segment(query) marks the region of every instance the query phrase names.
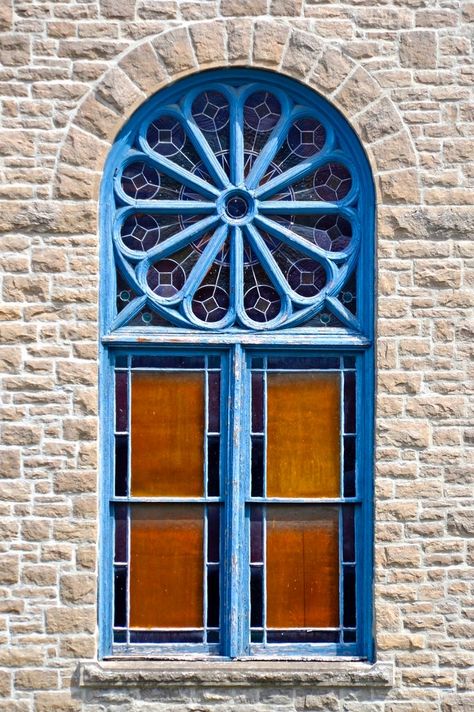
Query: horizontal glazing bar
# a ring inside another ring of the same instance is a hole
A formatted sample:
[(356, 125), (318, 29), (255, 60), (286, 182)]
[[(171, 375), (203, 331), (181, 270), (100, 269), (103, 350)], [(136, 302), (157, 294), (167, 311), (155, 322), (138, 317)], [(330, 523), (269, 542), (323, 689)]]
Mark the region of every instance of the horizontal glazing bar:
[(247, 504), (266, 504), (270, 505), (275, 504), (318, 504), (322, 505), (341, 504), (360, 504), (363, 500), (357, 497), (347, 498), (275, 498), (255, 497), (251, 497), (245, 500)]
[(216, 503), (218, 504), (223, 503), (223, 499), (219, 497), (114, 497), (110, 500), (112, 504), (125, 504), (129, 503), (133, 504), (148, 503), (161, 504), (159, 503), (167, 504), (171, 504), (175, 503), (180, 504), (195, 503), (199, 504), (206, 503)]
[(312, 348), (316, 350), (352, 349), (363, 350), (371, 347), (372, 341), (366, 337), (357, 335), (347, 329), (331, 329), (329, 334), (327, 327), (317, 328), (304, 327), (304, 330), (290, 329), (284, 331), (255, 333), (234, 329), (221, 333), (209, 333), (201, 331), (175, 330), (171, 335), (167, 329), (159, 327), (137, 327), (131, 328), (123, 327), (103, 337), (102, 343), (114, 346), (132, 346), (137, 347), (186, 345), (211, 346), (239, 344), (246, 346), (278, 349), (288, 347)]

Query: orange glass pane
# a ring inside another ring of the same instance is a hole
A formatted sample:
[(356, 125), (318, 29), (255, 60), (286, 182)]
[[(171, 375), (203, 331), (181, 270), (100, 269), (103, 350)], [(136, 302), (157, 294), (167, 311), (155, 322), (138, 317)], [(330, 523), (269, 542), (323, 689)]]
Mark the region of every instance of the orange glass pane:
[(203, 508), (199, 505), (136, 505), (131, 507), (130, 576), (130, 626), (140, 628), (190, 628), (203, 626)]
[(340, 374), (330, 373), (293, 373), (269, 373), (267, 389), (267, 497), (337, 497), (340, 491)]
[(204, 437), (204, 374), (199, 372), (134, 372), (132, 376), (131, 403), (131, 491), (133, 496), (199, 496), (203, 495)]
[(309, 627), (314, 628), (337, 627), (339, 623), (339, 565), (338, 542), (338, 510), (334, 508), (317, 508), (300, 505), (267, 507), (267, 625), (271, 628), (290, 628)]

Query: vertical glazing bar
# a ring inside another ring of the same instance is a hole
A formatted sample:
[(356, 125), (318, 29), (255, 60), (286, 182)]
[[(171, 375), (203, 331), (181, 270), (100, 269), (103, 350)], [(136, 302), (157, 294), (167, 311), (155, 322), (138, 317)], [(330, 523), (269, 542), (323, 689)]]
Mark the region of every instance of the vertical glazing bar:
[[(341, 356), (339, 360), (340, 368), (340, 496), (344, 498), (344, 446), (345, 418), (344, 397), (345, 391), (344, 387), (345, 383), (344, 359)], [(344, 536), (343, 527), (342, 507), (340, 504), (338, 517), (339, 523), (339, 642), (343, 643), (343, 626), (344, 604), (344, 595), (343, 536)]]
[[(267, 422), (268, 410), (267, 406), (268, 384), (267, 374), (268, 362), (266, 355), (263, 360), (263, 430), (264, 434), (263, 459), (263, 496), (267, 497)], [(262, 627), (263, 625), (263, 643), (267, 644), (267, 577), (266, 573), (267, 569), (266, 559), (267, 541), (267, 507), (263, 506), (262, 522), (263, 534), (263, 606)]]
[(234, 346), (231, 354), (229, 386), (229, 411), (228, 474), (225, 487), (225, 498), (226, 502), (225, 517), (224, 566), (228, 573), (225, 584), (223, 611), (225, 617), (223, 654), (233, 658), (248, 652), (248, 635), (249, 605), (248, 598), (249, 578), (248, 563), (249, 559), (244, 500), (244, 483), (248, 465), (244, 449), (244, 439), (248, 429), (245, 416), (245, 405), (248, 401), (247, 396), (248, 385), (243, 382), (246, 378), (245, 353), (240, 344)]
[[(132, 384), (131, 361), (131, 356), (128, 356), (127, 363), (128, 391), (128, 409), (127, 416), (128, 420), (127, 424), (128, 440), (128, 457), (127, 480), (127, 497), (130, 497), (131, 487), (131, 456), (132, 452), (131, 431), (131, 421), (132, 415), (131, 411), (132, 397)], [(127, 644), (130, 644), (130, 567), (131, 545), (131, 509), (129, 505), (127, 507), (127, 577), (126, 600), (126, 628), (127, 626), (126, 636)]]
[(243, 124), (243, 103), (240, 97), (236, 96), (231, 105), (231, 110), (230, 119), (231, 123), (230, 130), (230, 165), (231, 181), (234, 185), (239, 186), (243, 184), (244, 176), (244, 147)]
[[(207, 644), (208, 629), (208, 555), (208, 508), (207, 504), (204, 508), (203, 556), (204, 565), (203, 570), (203, 640)], [(204, 497), (208, 497), (208, 482), (209, 474), (208, 470), (209, 466), (208, 459), (209, 423), (209, 358), (207, 354), (205, 357), (205, 395), (204, 409), (205, 413), (204, 418), (204, 441), (203, 445), (204, 451), (204, 468), (203, 472), (204, 482)]]
[(356, 361), (356, 451), (358, 455), (356, 466), (356, 492), (362, 499), (362, 507), (356, 507), (356, 594), (357, 608), (356, 612), (358, 651), (367, 655), (369, 661), (374, 661), (374, 645), (372, 629), (372, 608), (370, 604), (372, 596), (373, 556), (373, 464), (371, 455), (373, 451), (374, 423), (373, 418), (374, 396), (374, 351), (372, 347), (365, 353), (357, 356)]
[(205, 504), (204, 511), (204, 520), (203, 543), (203, 559), (204, 563), (203, 570), (203, 642), (207, 644), (208, 628), (208, 556), (208, 506)]

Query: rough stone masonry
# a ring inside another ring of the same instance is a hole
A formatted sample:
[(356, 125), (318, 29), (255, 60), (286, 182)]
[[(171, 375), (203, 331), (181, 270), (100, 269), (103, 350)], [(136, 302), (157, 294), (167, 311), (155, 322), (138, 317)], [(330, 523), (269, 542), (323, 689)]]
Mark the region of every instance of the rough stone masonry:
[[(0, 4), (0, 278), (1, 478), (0, 637), (0, 712), (185, 712), (224, 711), (466, 712), (474, 710), (474, 450), (473, 395), (474, 280), (473, 141), (474, 125), (472, 49), (474, 2), (461, 0), (2, 0)], [(326, 663), (323, 671), (291, 673), (278, 666), (264, 673), (207, 674), (198, 671), (140, 672), (142, 666), (104, 670), (78, 664), (96, 659), (97, 487), (97, 399), (98, 189), (105, 158), (118, 129), (145, 99), (171, 81), (204, 68), (232, 65), (272, 68), (311, 85), (342, 111), (360, 136), (371, 161), (378, 193), (378, 371), (377, 378), (375, 634), (380, 665), (394, 664), (393, 681), (379, 670), (358, 674), (353, 664)]]

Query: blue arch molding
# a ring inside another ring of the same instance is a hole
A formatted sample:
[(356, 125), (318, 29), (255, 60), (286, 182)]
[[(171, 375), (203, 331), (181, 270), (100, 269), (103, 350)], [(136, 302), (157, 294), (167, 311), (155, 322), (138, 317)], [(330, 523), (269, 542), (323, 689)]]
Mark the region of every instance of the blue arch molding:
[[(356, 506), (357, 604), (357, 643), (278, 650), (282, 655), (351, 655), (374, 660), (372, 571), (373, 565), (374, 246), (375, 193), (369, 163), (358, 138), (344, 117), (319, 94), (295, 81), (267, 70), (225, 69), (204, 72), (176, 82), (149, 99), (124, 126), (110, 151), (101, 185), (100, 236), (101, 283), (100, 336), (101, 508), (99, 606), (99, 654), (102, 658), (115, 652), (112, 642), (114, 455), (114, 367), (117, 358), (137, 352), (187, 354), (190, 350), (221, 354), (226, 364), (224, 375), (229, 429), (241, 436), (229, 439), (222, 472), (227, 507), (223, 561), (241, 561), (238, 573), (222, 580), (224, 608), (222, 656), (248, 655), (244, 614), (248, 609), (248, 583), (244, 570), (249, 554), (242, 494), (250, 457), (246, 441), (249, 365), (252, 353), (350, 356), (357, 371), (356, 405), (357, 499)], [(315, 191), (316, 176), (325, 170), (333, 193)], [(206, 108), (202, 95), (213, 91), (223, 98)], [(295, 129), (309, 146), (295, 151)], [(328, 163), (344, 166), (344, 173), (327, 171)], [(207, 291), (198, 308), (196, 295), (204, 286)], [(256, 110), (249, 124), (246, 106)], [(253, 303), (248, 295), (252, 287), (258, 287)], [(240, 619), (231, 613), (238, 605)]]
[[(372, 309), (374, 209), (374, 189), (369, 163), (356, 135), (342, 115), (318, 94), (295, 81), (269, 71), (228, 69), (209, 71), (184, 79), (154, 95), (135, 113), (118, 136), (108, 157), (101, 190), (103, 334), (131, 327), (162, 329), (176, 328), (206, 331), (262, 331), (300, 327), (362, 335), (372, 339)], [(238, 203), (243, 214), (231, 214)]]

